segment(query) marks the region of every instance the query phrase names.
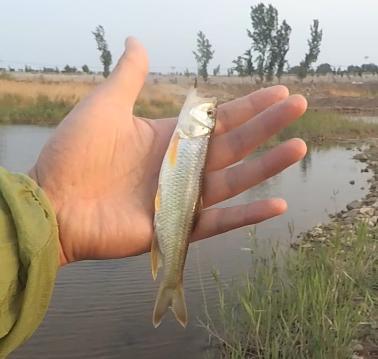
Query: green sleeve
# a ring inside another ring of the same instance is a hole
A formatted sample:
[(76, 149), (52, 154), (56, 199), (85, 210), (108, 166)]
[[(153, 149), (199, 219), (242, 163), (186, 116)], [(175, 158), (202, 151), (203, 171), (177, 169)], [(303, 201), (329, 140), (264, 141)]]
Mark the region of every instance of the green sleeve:
[(28, 339), (40, 324), (47, 310), (52, 293), (59, 264), (58, 228), (54, 211), (46, 196), (33, 180), (23, 174), (12, 174), (0, 167), (0, 358), (4, 358), (12, 351)]

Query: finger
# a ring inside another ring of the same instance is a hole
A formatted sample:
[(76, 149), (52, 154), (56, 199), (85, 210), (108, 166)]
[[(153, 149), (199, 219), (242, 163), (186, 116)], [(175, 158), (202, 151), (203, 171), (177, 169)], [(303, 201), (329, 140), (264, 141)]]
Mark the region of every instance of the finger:
[(223, 168), (242, 159), (257, 147), (266, 141), (272, 136), (300, 117), (305, 111), (307, 107), (307, 101), (302, 95), (295, 95), (272, 106), (244, 124), (229, 132), (220, 136), (214, 138), (213, 142), (209, 150), (209, 155), (207, 165), (207, 170), (211, 171)]
[[(217, 118), (215, 132), (216, 135), (220, 135), (240, 125), (273, 104), (287, 98), (289, 93), (287, 87), (280, 85), (267, 88), (263, 88), (248, 95), (217, 106)], [(168, 119), (163, 119), (165, 127), (171, 134), (177, 122), (177, 118), (170, 118)], [(160, 120), (154, 120), (151, 124), (160, 125)]]
[(125, 50), (118, 62), (115, 68), (111, 74), (108, 82), (110, 90), (114, 100), (117, 97), (125, 106), (132, 107), (143, 85), (148, 72), (148, 56), (146, 51), (142, 44), (136, 39), (132, 37), (128, 37), (125, 43)]
[(211, 173), (206, 176), (204, 186), (204, 208), (236, 195), (248, 189), (277, 174), (283, 170), (301, 159), (305, 156), (307, 148), (305, 143), (300, 139), (293, 139), (277, 146), (260, 157), (253, 160), (247, 161), (233, 167)]
[(271, 199), (267, 200), (258, 201), (249, 204), (226, 208), (215, 208), (206, 210), (202, 212), (197, 225), (192, 236), (191, 241), (194, 241), (206, 238), (232, 230), (241, 227), (258, 223), (281, 214), (285, 212), (287, 208), (286, 202), (282, 199)]
[(289, 93), (288, 89), (284, 86), (279, 85), (261, 89), (250, 94), (218, 106), (217, 111), (217, 118), (215, 132), (217, 135), (225, 133), (247, 121), (270, 106), (288, 97)]

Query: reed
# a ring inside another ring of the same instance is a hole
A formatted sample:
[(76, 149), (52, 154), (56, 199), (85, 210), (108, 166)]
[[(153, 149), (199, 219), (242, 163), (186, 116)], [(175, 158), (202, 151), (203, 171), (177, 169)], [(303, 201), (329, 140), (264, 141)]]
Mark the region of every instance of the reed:
[(361, 224), (353, 234), (347, 235), (338, 230), (327, 244), (320, 244), (305, 248), (285, 258), (283, 264), (278, 260), (275, 252), (268, 258), (254, 258), (254, 270), (234, 285), (228, 286), (221, 283), (217, 277), (219, 296), (216, 319), (206, 315), (202, 322), (215, 342), (220, 357), (227, 358), (351, 358), (357, 339), (377, 346), (378, 336), (376, 329), (377, 317), (377, 294), (376, 275), (378, 256), (377, 250), (376, 233)]

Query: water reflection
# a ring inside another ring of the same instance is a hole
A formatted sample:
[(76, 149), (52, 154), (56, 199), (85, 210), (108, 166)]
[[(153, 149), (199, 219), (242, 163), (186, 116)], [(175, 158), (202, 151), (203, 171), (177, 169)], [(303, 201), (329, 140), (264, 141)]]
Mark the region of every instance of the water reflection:
[[(152, 282), (148, 255), (119, 260), (82, 262), (65, 267), (59, 273), (52, 302), (44, 322), (29, 342), (9, 357), (15, 359), (54, 358), (177, 358), (198, 358), (207, 346), (207, 334), (199, 328), (196, 318), (203, 314), (202, 285), (205, 290), (209, 311), (213, 311), (217, 298), (216, 285), (211, 274), (214, 268), (218, 268), (221, 280), (228, 280), (243, 273), (250, 268), (252, 259), (250, 252), (240, 249), (250, 246), (249, 232), (252, 227), (246, 227), (203, 241), (190, 249), (185, 272), (185, 289), (189, 312), (190, 322), (186, 330), (179, 327), (172, 316), (168, 315), (162, 326), (155, 330), (150, 323), (158, 283)], [(349, 202), (362, 196), (364, 192), (360, 188), (365, 185), (369, 174), (359, 172), (363, 165), (352, 160), (353, 153), (338, 146), (327, 149), (313, 149), (303, 162), (293, 166), (284, 172), (226, 202), (221, 205), (229, 206), (272, 197), (283, 197), (288, 201), (289, 209), (285, 215), (265, 222), (255, 227), (258, 246), (258, 251), (266, 251), (274, 241), (280, 241), (282, 246), (287, 246), (297, 233), (327, 219), (327, 213), (340, 209)], [(0, 128), (0, 165), (14, 171), (26, 171), (35, 160), (52, 129), (32, 126), (9, 126)], [(355, 187), (349, 184), (350, 178), (356, 181)]]
[(300, 167), (304, 178), (308, 177), (307, 176), (308, 168), (312, 167), (311, 166), (311, 158), (312, 154), (311, 149), (306, 153), (306, 155), (302, 160), (300, 163)]

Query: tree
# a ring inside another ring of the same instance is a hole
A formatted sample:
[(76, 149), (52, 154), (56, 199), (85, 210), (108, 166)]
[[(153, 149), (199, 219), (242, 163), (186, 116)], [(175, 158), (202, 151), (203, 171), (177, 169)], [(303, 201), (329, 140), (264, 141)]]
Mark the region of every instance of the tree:
[(378, 67), (377, 65), (373, 63), (368, 63), (370, 64), (362, 64), (361, 68), (362, 72), (364, 72), (374, 74), (378, 73)]
[(59, 73), (59, 70), (56, 66), (55, 68), (51, 67), (43, 67), (42, 70), (43, 73)]
[(254, 70), (252, 58), (252, 53), (250, 49), (245, 51), (244, 56), (239, 56), (234, 60), (231, 62), (236, 65), (231, 69), (234, 71), (239, 75), (237, 76), (252, 76), (254, 72)]
[(253, 50), (249, 49), (245, 51), (243, 59), (244, 59), (245, 63), (245, 74), (252, 77), (253, 74), (255, 70), (253, 64), (252, 51)]
[(220, 63), (218, 66), (213, 69), (213, 76), (215, 76), (219, 75), (220, 71)]
[(76, 67), (72, 67), (67, 64), (64, 68), (62, 72), (63, 73), (75, 73), (77, 72), (77, 68)]
[(356, 75), (360, 75), (358, 76), (362, 77), (362, 72), (363, 74), (362, 67), (353, 65), (349, 65), (347, 68), (347, 73), (349, 74)]
[(298, 76), (299, 73), (301, 68), (299, 65), (295, 65), (297, 66), (290, 67), (288, 70), (288, 74), (293, 74)]
[[(289, 49), (289, 41), (291, 32), (291, 28), (285, 20), (278, 27), (278, 10), (271, 5), (267, 6), (260, 2), (257, 6), (251, 6), (250, 16), (251, 18), (252, 31), (247, 28), (247, 33), (252, 41), (249, 55), (252, 56), (252, 50), (256, 55), (256, 71), (262, 83), (265, 75), (267, 81), (271, 81), (275, 73), (280, 78), (283, 72), (284, 67), (286, 63), (286, 56)], [(249, 67), (248, 74), (252, 75), (251, 67)], [(248, 51), (244, 55), (248, 55)]]
[(112, 57), (111, 53), (108, 48), (108, 45), (105, 39), (105, 33), (104, 29), (102, 25), (98, 25), (95, 30), (95, 31), (91, 33), (94, 35), (97, 45), (97, 49), (101, 52), (100, 59), (100, 60), (103, 65), (103, 75), (105, 78), (109, 76), (110, 72), (110, 67), (112, 63)]
[(277, 55), (277, 66), (276, 75), (280, 82), (280, 80), (284, 71), (284, 68), (287, 63), (286, 56), (289, 50), (290, 35), (292, 30), (289, 24), (284, 19), (281, 25), (277, 32), (275, 39)]
[(311, 25), (310, 30), (311, 35), (309, 41), (308, 39), (308, 44), (309, 48), (304, 60), (300, 64), (300, 70), (297, 76), (302, 79), (306, 77), (313, 63), (316, 62), (320, 52), (320, 48), (322, 37), (323, 32), (319, 28), (319, 20), (315, 19), (313, 21), (313, 25)]
[(245, 76), (245, 71), (244, 60), (242, 56), (238, 56), (237, 59), (233, 60), (232, 63), (236, 65), (231, 69), (236, 72), (237, 72), (238, 76)]
[(82, 66), (82, 71), (85, 73), (89, 74), (90, 73), (90, 69), (89, 68), (86, 64)]
[(271, 4), (267, 7), (262, 3), (255, 6), (251, 6), (250, 15), (253, 32), (247, 29), (247, 33), (252, 41), (252, 49), (258, 54), (256, 59), (257, 65), (257, 74), (259, 75), (261, 83), (263, 80), (266, 67), (271, 68), (274, 64), (273, 58), (270, 58), (268, 65), (266, 65), (269, 49), (272, 45), (272, 40), (277, 27), (277, 23), (278, 12)]
[(332, 66), (328, 63), (323, 63), (318, 66), (316, 70), (316, 73), (321, 75), (325, 75), (333, 72)]
[(202, 77), (206, 82), (208, 78), (208, 73), (207, 68), (210, 61), (213, 58), (214, 52), (212, 49), (212, 46), (202, 31), (199, 31), (197, 35), (197, 52), (193, 51), (198, 67), (198, 75)]

